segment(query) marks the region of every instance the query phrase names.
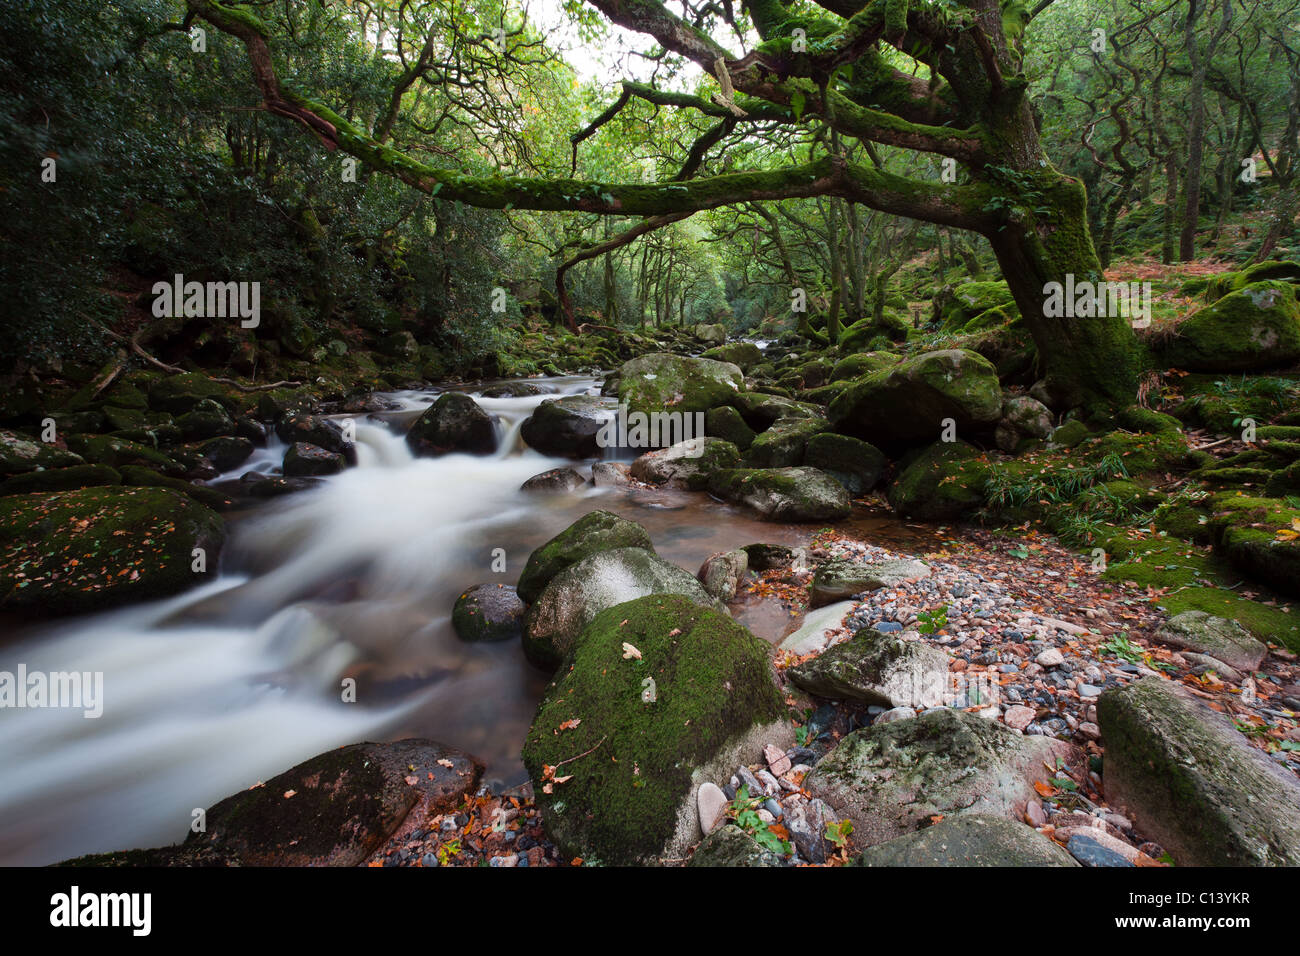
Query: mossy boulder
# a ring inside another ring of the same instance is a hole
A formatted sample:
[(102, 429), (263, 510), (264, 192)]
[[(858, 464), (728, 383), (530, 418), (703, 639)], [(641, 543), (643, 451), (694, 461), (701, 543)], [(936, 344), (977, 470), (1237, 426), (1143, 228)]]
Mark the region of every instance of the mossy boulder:
[(834, 431), (859, 437), (885, 448), (927, 442), (939, 437), (947, 420), (951, 419), (958, 429), (968, 429), (997, 422), (1002, 409), (1002, 394), (994, 365), (975, 351), (952, 349), (921, 354), (894, 367), (861, 378), (830, 404), (828, 415)]
[(757, 468), (778, 468), (798, 465), (803, 462), (806, 446), (811, 439), (829, 429), (829, 423), (822, 417), (794, 417), (779, 419), (755, 438), (745, 454), (746, 465)]
[(1178, 325), (1176, 336), (1155, 350), (1163, 364), (1189, 371), (1206, 372), (1246, 372), (1286, 367), (1300, 359), (1300, 304), (1296, 297), (1296, 287), (1277, 279), (1251, 283), (1196, 312)]
[(122, 484), (122, 475), (117, 470), (105, 465), (75, 465), (70, 467), (46, 469), (13, 476), (0, 483), (0, 495), (47, 493), (74, 490), (80, 488)]
[(781, 858), (758, 843), (753, 837), (736, 825), (724, 825), (705, 838), (695, 850), (687, 864), (691, 867), (726, 868), (743, 867), (773, 867), (782, 865)]
[(696, 795), (700, 784), (759, 759), (763, 745), (787, 746), (794, 736), (772, 676), (769, 646), (730, 619), (678, 595), (647, 596), (606, 610), (590, 623), (540, 705), (523, 747), (523, 760), (531, 776), (547, 833), (564, 854), (592, 863), (623, 865), (678, 859), (701, 837)]
[(128, 465), (140, 465), (156, 469), (165, 474), (176, 477), (183, 476), (188, 470), (185, 466), (157, 449), (139, 442), (115, 436), (97, 435), (75, 435), (68, 438), (69, 448), (86, 461), (118, 468)]
[(1178, 418), (1136, 405), (1131, 405), (1116, 414), (1116, 423), (1122, 427), (1131, 431), (1152, 434), (1160, 434), (1164, 433), (1181, 434), (1182, 426)]
[(752, 443), (757, 434), (749, 427), (736, 409), (729, 406), (721, 406), (708, 410), (705, 419), (705, 434), (710, 437), (715, 437), (731, 443), (740, 451), (746, 450)]
[(200, 455), (221, 472), (231, 471), (249, 459), (256, 448), (250, 439), (235, 436), (220, 436), (202, 443), (197, 449)]
[(468, 396), (460, 393), (443, 393), (415, 422), (405, 437), (408, 444), (416, 456), (436, 456), (456, 452), (483, 455), (493, 454), (497, 447), (497, 436), (492, 418)]
[(598, 551), (555, 575), (529, 609), (524, 622), (523, 649), (527, 658), (538, 667), (555, 668), (570, 653), (586, 626), (600, 613), (610, 607), (647, 595), (666, 594), (681, 595), (702, 606), (723, 609), (694, 576), (640, 546)]
[(1281, 260), (1271, 260), (1254, 264), (1244, 269), (1213, 277), (1204, 283), (1203, 288), (1206, 303), (1214, 303), (1229, 293), (1237, 291), (1252, 283), (1270, 280), (1277, 280), (1300, 285), (1300, 263)]
[(856, 352), (870, 349), (878, 344), (888, 349), (890, 343), (905, 342), (910, 327), (904, 318), (889, 310), (884, 310), (878, 322), (874, 317), (868, 316), (853, 323), (841, 331), (837, 344), (843, 352)]
[(703, 413), (716, 406), (727, 404), (743, 386), (744, 378), (739, 367), (731, 363), (699, 358), (687, 358), (664, 353), (650, 353), (627, 362), (620, 368), (618, 395), (621, 404), (625, 404), (629, 411), (647, 414), (670, 412)]
[(1008, 396), (1003, 402), (1002, 417), (995, 428), (995, 439), (999, 448), (1008, 453), (1013, 453), (1021, 449), (1028, 443), (1046, 439), (1051, 435), (1054, 425), (1054, 415), (1044, 404), (1027, 395)]
[(734, 469), (715, 472), (710, 478), (709, 491), (722, 499), (747, 506), (764, 519), (785, 522), (832, 521), (849, 516), (852, 506), (844, 486), (826, 473), (810, 466), (767, 469)]
[(1055, 428), (1049, 435), (1049, 445), (1065, 448), (1073, 448), (1090, 437), (1091, 433), (1088, 427), (1083, 422), (1076, 420), (1070, 420)]
[(526, 608), (513, 587), (497, 584), (479, 584), (461, 593), (453, 606), (452, 619), (453, 628), (461, 639), (473, 643), (488, 641), (501, 641), (521, 638), (523, 631), (523, 619)]
[(1001, 306), (1014, 306), (1014, 298), (1006, 281), (973, 281), (958, 285), (953, 290), (939, 318), (942, 328), (951, 331), (960, 330), (975, 317)]
[(979, 452), (970, 444), (959, 442), (936, 442), (914, 459), (898, 476), (888, 489), (888, 500), (894, 511), (903, 517), (932, 521), (953, 520), (969, 513), (983, 505), (985, 498), (983, 490), (988, 474), (988, 467), (979, 460)]
[(175, 477), (164, 475), (150, 468), (133, 465), (124, 465), (119, 469), (123, 485), (144, 487), (167, 488), (192, 498), (200, 504), (215, 511), (222, 511), (230, 507), (232, 503), (231, 499), (217, 489)]
[(727, 335), (725, 327), (720, 324), (699, 323), (694, 327), (693, 332), (696, 339), (708, 345), (722, 345), (726, 340)]
[(306, 443), (341, 454), (349, 453), (349, 445), (340, 426), (330, 419), (291, 408), (278, 419), (275, 430), (278, 437), (287, 444)]
[(736, 342), (711, 348), (704, 352), (700, 357), (707, 359), (734, 364), (746, 372), (762, 361), (762, 352), (756, 344), (748, 342)]
[(1131, 814), (1139, 830), (1163, 846), (1183, 866), (1300, 866), (1300, 786), (1292, 775), (1249, 744), (1228, 719), (1205, 706), (1175, 682), (1159, 677), (1146, 677), (1130, 685), (1105, 691), (1097, 702), (1098, 720), (1106, 746), (1103, 783), (1108, 804)]
[(1251, 636), (1247, 630), (1236, 621), (1213, 616), (1201, 611), (1187, 611), (1170, 618), (1157, 631), (1154, 639), (1167, 645), (1210, 656), (1239, 671), (1250, 673), (1258, 668), (1269, 651), (1265, 645)]
[(849, 354), (833, 366), (830, 375), (830, 382), (839, 382), (855, 380), (867, 375), (891, 367), (898, 363), (898, 356), (887, 353), (866, 352)]
[(207, 439), (232, 434), (236, 428), (234, 422), (220, 403), (210, 399), (201, 399), (190, 410), (176, 418), (175, 423), (184, 439), (189, 441)]
[(241, 403), (228, 388), (199, 373), (186, 372), (161, 378), (153, 382), (148, 388), (148, 402), (151, 410), (181, 415), (190, 411), (201, 401), (208, 399), (219, 403), (230, 413), (238, 411)]
[(721, 439), (707, 438), (692, 439), (639, 456), (631, 465), (630, 473), (633, 478), (651, 484), (662, 484), (699, 491), (707, 487), (710, 475), (719, 470), (734, 468), (740, 464), (741, 456), (735, 445)]
[[(225, 534), (224, 523), (216, 514), (186, 496), (167, 489), (108, 486), (42, 495), (19, 495), (0, 498), (0, 608), (37, 608), (49, 614), (76, 613), (172, 595), (214, 575)], [(204, 549), (206, 572), (193, 571), (194, 548)]]
[(873, 445), (852, 437), (830, 433), (818, 433), (808, 440), (803, 457), (804, 464), (821, 470), (842, 484), (851, 496), (856, 497), (866, 494), (878, 485), (888, 465), (887, 457)]
[(963, 813), (956, 816), (945, 817), (934, 825), (864, 850), (850, 865), (862, 867), (1078, 867), (1078, 863), (1067, 851), (1026, 824), (991, 815)]
[(84, 459), (68, 450), (37, 440), (25, 434), (0, 428), (0, 476), (17, 475), (42, 469), (59, 468), (83, 464)]
[(943, 707), (914, 717), (876, 725), (847, 735), (809, 774), (803, 785), (809, 795), (823, 800), (854, 823), (853, 837), (858, 846), (873, 846), (928, 827), (933, 817), (975, 812), (1018, 820), (1027, 802), (1039, 798), (1033, 786), (1052, 778), (1058, 759), (1076, 767), (1083, 757), (1071, 744), (1044, 736), (1024, 736), (1001, 723), (958, 710)]
[(532, 552), (517, 583), (517, 593), (527, 603), (535, 602), (551, 579), (567, 568), (600, 551), (618, 548), (638, 547), (653, 552), (654, 548), (650, 535), (642, 526), (608, 511), (600, 510), (588, 513)]
[(1281, 500), (1223, 494), (1216, 497), (1213, 504), (1218, 546), (1233, 565), (1282, 593), (1294, 597), (1300, 596), (1300, 509), (1292, 508)]
[(543, 401), (521, 427), (521, 436), (530, 447), (546, 455), (581, 459), (599, 457), (600, 451), (598, 440), (601, 430), (614, 414), (598, 397), (583, 395), (571, 395), (556, 399)]

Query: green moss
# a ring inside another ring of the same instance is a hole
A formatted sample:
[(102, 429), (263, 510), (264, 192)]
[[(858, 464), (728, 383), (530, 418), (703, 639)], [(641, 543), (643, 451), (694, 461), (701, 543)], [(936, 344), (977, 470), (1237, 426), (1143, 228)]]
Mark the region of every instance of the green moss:
[(629, 547), (639, 547), (654, 552), (654, 547), (649, 534), (643, 527), (608, 511), (599, 510), (588, 513), (531, 553), (518, 582), (517, 591), (520, 598), (527, 603), (535, 602), (545, 587), (555, 575), (598, 551)]
[[(548, 833), (563, 853), (606, 864), (628, 864), (651, 860), (672, 838), (679, 806), (690, 790), (692, 769), (708, 762), (725, 744), (756, 725), (782, 719), (786, 710), (771, 677), (768, 646), (732, 620), (677, 596), (650, 596), (613, 607), (597, 616), (584, 632), (560, 678), (548, 688), (523, 747), (523, 760), (532, 778)], [(636, 647), (641, 658), (627, 657), (625, 645)], [(650, 685), (653, 681), (654, 702), (642, 700)], [(548, 785), (552, 778), (571, 778)]]

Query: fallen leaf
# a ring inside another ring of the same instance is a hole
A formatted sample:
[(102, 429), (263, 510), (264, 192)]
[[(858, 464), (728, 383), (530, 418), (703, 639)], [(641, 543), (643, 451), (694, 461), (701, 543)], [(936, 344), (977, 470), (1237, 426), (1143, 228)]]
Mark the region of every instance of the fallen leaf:
[(622, 646), (623, 652), (623, 659), (642, 659), (642, 654), (637, 648), (627, 642), (623, 642)]

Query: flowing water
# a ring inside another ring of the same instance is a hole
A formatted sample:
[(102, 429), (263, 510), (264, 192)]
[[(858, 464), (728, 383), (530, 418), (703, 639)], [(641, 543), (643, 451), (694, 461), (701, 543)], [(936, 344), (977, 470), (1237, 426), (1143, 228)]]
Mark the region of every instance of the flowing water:
[[(494, 457), (412, 458), (402, 434), (437, 393), (390, 393), (394, 410), (356, 418), (357, 465), (309, 490), (269, 501), (230, 519), (232, 533), (214, 583), (168, 600), (24, 629), (0, 647), (0, 670), (103, 672), (104, 715), (88, 720), (80, 710), (0, 710), (0, 864), (43, 864), (90, 852), (170, 844), (185, 838), (194, 811), (333, 747), (364, 740), (428, 737), (474, 753), (487, 763), (487, 778), (510, 786), (526, 779), (518, 752), (548, 677), (527, 664), (516, 642), (466, 645), (450, 627), (450, 607), (462, 589), (484, 581), (514, 584), (531, 550), (592, 509), (607, 508), (645, 525), (662, 557), (693, 572), (710, 553), (756, 542), (802, 544), (810, 529), (766, 523), (701, 494), (590, 488), (572, 495), (540, 496), (518, 491), (527, 477), (562, 464), (523, 446), (518, 429), (538, 403), (557, 394), (596, 393), (597, 380), (572, 377), (538, 381), (550, 394), (519, 398), (475, 398), (498, 419), (502, 450)], [(782, 610), (741, 608), (737, 617), (771, 640), (791, 630)], [(284, 448), (273, 441), (238, 472), (277, 470)], [(346, 678), (356, 681), (356, 702), (343, 701)], [(492, 570), (503, 555), (505, 572)]]

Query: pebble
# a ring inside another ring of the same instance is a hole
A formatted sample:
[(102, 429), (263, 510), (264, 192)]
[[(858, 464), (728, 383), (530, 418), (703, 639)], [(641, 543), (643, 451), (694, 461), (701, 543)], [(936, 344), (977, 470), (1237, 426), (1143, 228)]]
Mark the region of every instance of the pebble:
[(1046, 668), (1058, 666), (1064, 663), (1064, 656), (1061, 651), (1055, 648), (1050, 648), (1043, 651), (1036, 656), (1035, 662), (1042, 667)]
[(1013, 705), (1003, 715), (1003, 722), (1014, 730), (1025, 731), (1035, 719), (1035, 710), (1021, 705)]
[(725, 812), (729, 801), (724, 792), (712, 782), (706, 782), (701, 785), (697, 794), (697, 805), (702, 833), (706, 836), (712, 833), (726, 822)]
[(1131, 867), (1135, 865), (1117, 851), (1104, 845), (1094, 836), (1076, 833), (1070, 836), (1067, 845), (1067, 849), (1073, 857), (1086, 867)]

